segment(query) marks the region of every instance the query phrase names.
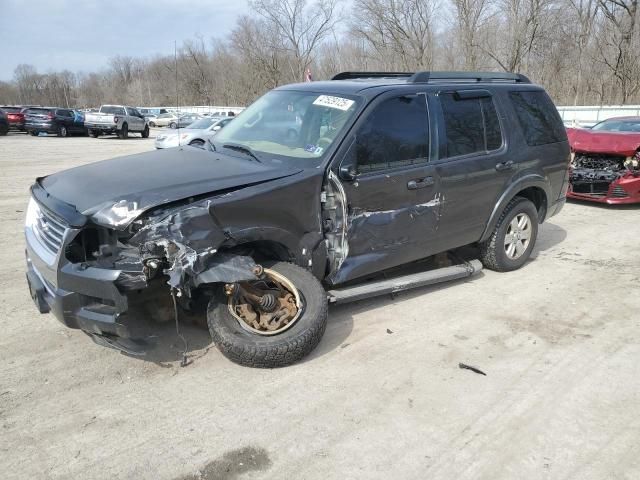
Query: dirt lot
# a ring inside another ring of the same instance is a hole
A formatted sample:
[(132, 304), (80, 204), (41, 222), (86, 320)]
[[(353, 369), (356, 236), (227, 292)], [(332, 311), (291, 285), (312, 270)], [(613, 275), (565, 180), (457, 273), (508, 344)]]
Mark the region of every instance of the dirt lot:
[[(487, 271), (471, 280), (332, 308), (327, 334), (317, 350), (303, 363), (280, 370), (254, 370), (231, 364), (210, 344), (207, 331), (186, 326), (193, 363), (184, 369), (178, 366), (180, 344), (170, 326), (159, 329), (159, 348), (144, 359), (132, 358), (93, 344), (84, 333), (66, 329), (51, 316), (38, 314), (29, 297), (25, 281), (22, 226), (29, 186), (35, 177), (85, 163), (152, 149), (152, 139), (37, 138), (14, 134), (0, 139), (0, 293), (0, 470), (2, 478), (111, 479), (230, 479), (234, 478), (357, 479), (640, 479), (640, 208), (606, 208), (583, 204), (568, 204), (561, 214), (542, 226), (533, 260), (518, 272), (502, 274)], [(480, 367), (486, 376), (457, 368), (459, 361)]]

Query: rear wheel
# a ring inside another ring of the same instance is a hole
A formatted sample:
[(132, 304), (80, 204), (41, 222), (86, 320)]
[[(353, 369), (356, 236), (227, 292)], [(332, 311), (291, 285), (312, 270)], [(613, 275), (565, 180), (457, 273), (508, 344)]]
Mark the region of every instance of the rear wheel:
[(325, 330), (327, 321), (327, 299), (325, 290), (312, 274), (300, 267), (286, 262), (267, 263), (260, 280), (230, 284), (221, 287), (209, 303), (207, 315), (208, 325), (213, 341), (224, 355), (236, 363), (250, 367), (271, 368), (287, 366), (305, 357), (317, 346)]
[(128, 137), (128, 126), (125, 122), (122, 127), (119, 133), (118, 132), (118, 137), (122, 139), (127, 139)]
[(534, 204), (528, 199), (517, 196), (507, 205), (488, 240), (480, 244), (481, 259), (485, 267), (497, 271), (511, 271), (519, 268), (528, 260), (534, 247), (538, 230), (538, 213)]
[(141, 133), (142, 138), (148, 138), (149, 136), (149, 127), (147, 124), (144, 129)]
[(35, 130), (31, 130), (30, 129), (29, 134), (33, 136), (38, 136), (38, 132)]
[(61, 124), (58, 128), (58, 136), (61, 137), (66, 137), (68, 136), (68, 132), (66, 126), (62, 125)]
[(175, 122), (171, 122), (169, 126), (170, 126), (171, 129), (175, 129), (177, 128), (177, 124)]
[(154, 127), (156, 126), (155, 122), (151, 121), (150, 123), (149, 121), (149, 126), (153, 128)]
[(96, 130), (90, 130), (89, 132), (90, 136), (94, 138), (98, 138), (100, 136), (100, 132)]

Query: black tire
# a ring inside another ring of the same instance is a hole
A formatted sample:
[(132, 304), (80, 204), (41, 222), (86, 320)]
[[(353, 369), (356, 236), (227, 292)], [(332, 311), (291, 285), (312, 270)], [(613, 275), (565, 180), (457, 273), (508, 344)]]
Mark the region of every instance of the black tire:
[(191, 146), (193, 146), (199, 148), (204, 148), (205, 142), (201, 139), (194, 139), (188, 144)]
[(8, 133), (9, 129), (8, 127), (4, 127), (0, 126), (0, 136), (6, 136)]
[(148, 138), (149, 136), (149, 127), (147, 124), (144, 129), (141, 133), (142, 138)]
[(243, 328), (229, 310), (226, 296), (221, 285), (209, 304), (207, 314), (208, 327), (214, 343), (225, 356), (234, 362), (245, 366), (263, 368), (273, 368), (282, 367), (295, 363), (307, 355), (318, 345), (326, 329), (328, 309), (326, 292), (320, 283), (310, 272), (290, 263), (282, 262), (265, 263), (265, 268), (271, 269), (284, 276), (295, 285), (303, 298), (304, 310), (296, 322), (288, 329), (276, 335), (266, 336), (255, 334)]
[(153, 127), (152, 128), (156, 126), (155, 122), (152, 121), (148, 123), (149, 127)]
[(177, 128), (177, 124), (175, 122), (171, 122), (169, 125), (169, 126), (171, 129), (175, 129)]
[(69, 133), (66, 127), (67, 126), (61, 125), (58, 127), (57, 136), (62, 137), (67, 137)]
[(34, 130), (30, 130), (29, 133), (30, 135), (34, 136), (38, 136), (38, 132)]
[(128, 137), (128, 125), (125, 123), (124, 123), (121, 129), (117, 134), (119, 138), (123, 139), (127, 139)]
[[(484, 266), (489, 269), (500, 272), (513, 271), (523, 266), (529, 258), (535, 245), (538, 231), (538, 212), (534, 204), (529, 200), (523, 197), (515, 196), (505, 208), (494, 229), (490, 237), (484, 242), (480, 244), (480, 258)], [(521, 214), (526, 214), (530, 220), (530, 233), (529, 242), (523, 253), (517, 258), (513, 259), (508, 257), (505, 247), (505, 238), (510, 224), (515, 217)]]
[(90, 130), (89, 132), (90, 136), (94, 138), (98, 138), (100, 136), (100, 132), (96, 130)]

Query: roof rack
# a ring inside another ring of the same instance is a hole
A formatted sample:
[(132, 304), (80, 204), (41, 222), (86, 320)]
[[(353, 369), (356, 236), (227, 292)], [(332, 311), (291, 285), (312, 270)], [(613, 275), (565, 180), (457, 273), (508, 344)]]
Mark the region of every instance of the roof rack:
[(408, 78), (415, 74), (412, 72), (342, 72), (335, 75), (331, 80), (343, 80), (356, 79), (379, 78), (399, 78), (406, 77)]
[(332, 80), (362, 79), (373, 78), (407, 78), (407, 83), (431, 83), (447, 81), (466, 82), (499, 82), (532, 83), (525, 75), (515, 73), (501, 72), (470, 72), (422, 71), (413, 73), (401, 72), (343, 72), (334, 76)]

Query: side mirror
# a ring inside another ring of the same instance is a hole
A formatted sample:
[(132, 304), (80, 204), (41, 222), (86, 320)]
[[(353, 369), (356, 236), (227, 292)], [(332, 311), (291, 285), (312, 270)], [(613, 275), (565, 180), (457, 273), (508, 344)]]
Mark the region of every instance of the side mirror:
[(347, 181), (352, 181), (356, 179), (358, 173), (356, 167), (353, 165), (341, 165), (339, 172), (340, 174), (340, 178)]
[(218, 125), (219, 126), (214, 126), (212, 130), (217, 132), (217, 131), (221, 130), (222, 127)]

